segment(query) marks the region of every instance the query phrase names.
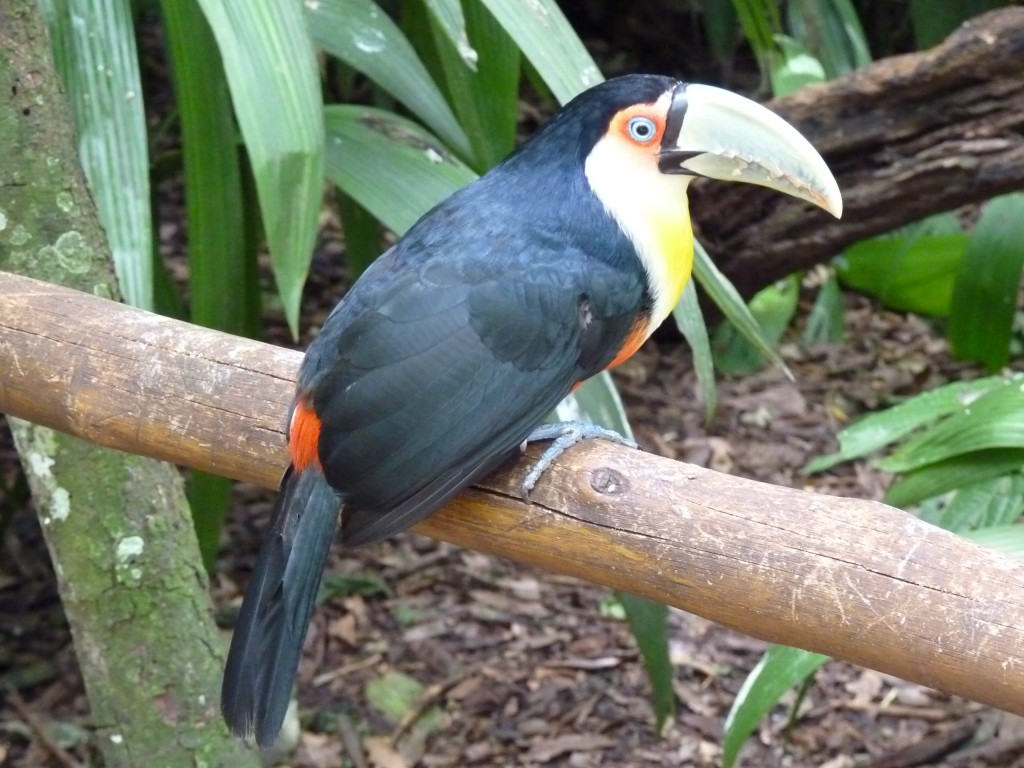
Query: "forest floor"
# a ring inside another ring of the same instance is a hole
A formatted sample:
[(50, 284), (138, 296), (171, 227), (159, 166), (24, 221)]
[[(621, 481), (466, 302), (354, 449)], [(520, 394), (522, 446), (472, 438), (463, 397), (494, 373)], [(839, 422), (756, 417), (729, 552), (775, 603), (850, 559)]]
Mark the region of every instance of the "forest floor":
[[(718, 766), (723, 722), (737, 692), (767, 645), (686, 613), (671, 611), (671, 654), (679, 713), (663, 734), (655, 734), (648, 682), (630, 633), (603, 588), (408, 534), (363, 550), (334, 549), (329, 568), (328, 597), (315, 613), (297, 683), (301, 727), (280, 763), (301, 768), (332, 766), (617, 766)], [(649, 343), (615, 374), (640, 443), (651, 452), (763, 481), (844, 496), (880, 498), (887, 479), (862, 461), (813, 477), (800, 472), (808, 460), (835, 449), (835, 431), (857, 415), (974, 371), (952, 360), (945, 342), (924, 320), (884, 311), (863, 297), (846, 296), (846, 342), (805, 349), (785, 341), (781, 350), (797, 381), (774, 369), (719, 382), (720, 405), (713, 421), (705, 424), (685, 346), (670, 339)], [(791, 721), (795, 695), (787, 696), (743, 749), (740, 767), (874, 768), (1024, 766), (1024, 720), (846, 663), (830, 662), (821, 669)], [(0, 765), (36, 766), (94, 765), (86, 700), (46, 553), (29, 503), (12, 510), (0, 558), (0, 687), (9, 690), (0, 703)], [(239, 485), (211, 588), (220, 613), (230, 615), (248, 578), (273, 497), (263, 490)], [(319, 323), (345, 280), (330, 247), (319, 255), (312, 295), (326, 297), (308, 311), (304, 328)], [(410, 679), (421, 687), (415, 718), (399, 723), (370, 703), (369, 689), (395, 690)], [(0, 487), (12, 489), (19, 470), (8, 434), (0, 436)]]

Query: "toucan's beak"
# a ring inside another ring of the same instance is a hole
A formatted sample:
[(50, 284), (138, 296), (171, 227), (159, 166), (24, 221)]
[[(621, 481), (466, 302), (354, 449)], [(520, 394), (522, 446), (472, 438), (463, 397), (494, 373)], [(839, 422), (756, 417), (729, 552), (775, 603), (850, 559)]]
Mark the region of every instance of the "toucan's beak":
[(739, 181), (762, 185), (807, 201), (828, 211), (838, 218), (842, 212), (842, 199), (837, 183), (821, 156), (797, 130), (773, 112), (750, 100), (725, 90), (701, 84), (679, 84), (673, 93), (659, 158), (659, 168), (664, 173), (679, 173), (730, 181)]

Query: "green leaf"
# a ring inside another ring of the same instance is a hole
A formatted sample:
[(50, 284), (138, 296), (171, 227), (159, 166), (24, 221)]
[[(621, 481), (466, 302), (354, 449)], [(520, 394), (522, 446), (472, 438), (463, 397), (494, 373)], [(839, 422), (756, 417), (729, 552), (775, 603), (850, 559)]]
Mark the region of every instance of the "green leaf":
[[(190, 279), (189, 286), (191, 320), (195, 323), (236, 335), (257, 336), (260, 325), (260, 300), (257, 258), (247, 252), (244, 199), (236, 133), (228, 88), (214, 38), (196, 0), (161, 0), (181, 126)], [(230, 287), (231, 301), (225, 301), (225, 287)]]
[(481, 0), (509, 34), (561, 104), (564, 104), (582, 91), (601, 82), (603, 78), (596, 64), (554, 0)]
[(975, 451), (930, 464), (896, 479), (887, 489), (884, 499), (885, 503), (898, 507), (904, 508), (963, 487), (1005, 475), (1024, 467), (1024, 448), (1011, 449), (992, 449)]
[(457, 189), (475, 179), (477, 175), (448, 152), (438, 140), (416, 124), (384, 110), (352, 105), (333, 105), (323, 110), (328, 138), (326, 164), (328, 178), (397, 234), (401, 235), (422, 215)]
[(802, 338), (802, 344), (809, 347), (821, 343), (839, 343), (845, 337), (843, 296), (835, 272), (829, 269), (827, 278), (822, 284), (809, 314)]
[(394, 722), (399, 722), (416, 707), (426, 692), (425, 687), (417, 680), (407, 675), (397, 672), (388, 672), (382, 676), (369, 681), (366, 686), (367, 701), (376, 709)]
[[(794, 274), (760, 291), (749, 303), (749, 309), (766, 341), (774, 347), (794, 316), (799, 296), (800, 277)], [(733, 325), (724, 324), (715, 331), (712, 348), (715, 354), (715, 363), (720, 370), (729, 375), (747, 375), (760, 369), (764, 364), (764, 357), (759, 347), (752, 343)]]
[(793, 35), (822, 63), (828, 79), (832, 79), (868, 65), (871, 61), (870, 49), (859, 18), (850, 0), (792, 0), (786, 5), (789, 25)]
[(775, 0), (733, 0), (733, 4), (739, 19), (740, 25), (759, 63), (763, 74), (768, 75), (779, 53), (775, 44), (775, 35), (782, 33), (781, 17)]
[(1002, 383), (967, 405), (962, 407), (940, 423), (904, 444), (898, 451), (877, 463), (880, 469), (893, 472), (907, 472), (960, 454), (992, 448), (1017, 448), (1024, 446), (1024, 377), (1015, 377)]
[(790, 94), (805, 86), (824, 82), (826, 78), (825, 70), (821, 62), (798, 41), (784, 35), (776, 35), (774, 39), (781, 54), (772, 57), (769, 73), (773, 96), (782, 97)]
[(876, 297), (887, 307), (898, 310), (943, 317), (949, 314), (954, 288), (968, 238), (964, 233), (938, 235), (902, 237), (881, 237), (862, 241), (848, 248), (836, 264), (840, 280), (847, 286)]
[(695, 240), (693, 274), (701, 287), (742, 335), (749, 341), (771, 362), (777, 365), (792, 379), (792, 375), (740, 295), (730, 281), (718, 269), (700, 243)]
[(465, 18), (460, 0), (424, 0), (425, 5), (438, 24), (439, 28), (452, 43), (468, 68), (475, 72), (479, 55), (470, 43), (467, 32)]
[(1005, 383), (1005, 378), (996, 376), (967, 382), (955, 382), (911, 398), (900, 404), (881, 412), (868, 415), (840, 432), (837, 437), (840, 445), (839, 452), (812, 460), (803, 471), (810, 473), (821, 471), (842, 462), (852, 460), (869, 454), (899, 440), (914, 431), (945, 416), (965, 407), (985, 393)]
[(981, 545), (1018, 559), (1024, 560), (1024, 525), (1016, 524), (1012, 525), (1003, 525), (977, 529), (961, 533), (964, 537), (972, 540)]
[(707, 329), (698, 300), (694, 281), (690, 280), (686, 285), (679, 301), (673, 310), (673, 316), (677, 326), (690, 347), (701, 398), (704, 404), (704, 415), (706, 422), (711, 420), (717, 407), (717, 392), (713, 358)]
[(109, 244), (120, 289), (128, 303), (150, 311), (153, 307), (153, 236), (150, 201), (148, 142), (132, 15), (128, 0), (84, 0), (74, 3), (63, 0), (40, 0), (39, 5), (46, 19), (56, 66), (68, 93), (77, 135), (79, 156)]
[(204, 472), (193, 470), (189, 477), (187, 492), (188, 501), (203, 563), (208, 573), (213, 573), (218, 555), (223, 524), (229, 509), (233, 485), (232, 481), (226, 478)]
[(792, 687), (802, 682), (829, 660), (828, 656), (774, 644), (765, 653), (757, 665), (747, 677), (736, 697), (724, 725), (724, 736), (722, 744), (722, 768), (732, 768), (741, 748), (762, 718), (776, 706), (781, 696)]
[(518, 115), (518, 89), (520, 69), (520, 50), (501, 25), (479, 0), (472, 0), (463, 5), (468, 34), (480, 55), (475, 71), (469, 69), (438, 21), (430, 16), (433, 38), (449, 98), (460, 122), (468, 134), (473, 156), (471, 163), (475, 170), (482, 173), (502, 160), (515, 147), (515, 133)]
[(1024, 477), (1016, 471), (1008, 475), (988, 479), (961, 487), (939, 513), (934, 515), (921, 514), (921, 518), (944, 529), (959, 533), (969, 530), (1013, 523), (1019, 519), (1024, 508)]
[(998, 370), (1009, 362), (1011, 336), (1024, 258), (1024, 193), (1013, 193), (992, 200), (986, 205), (965, 249), (953, 294), (947, 333), (955, 356), (983, 363), (990, 371)]
[(668, 610), (665, 605), (623, 592), (616, 592), (618, 599), (624, 609), (627, 621), (643, 658), (652, 690), (657, 732), (661, 733), (664, 726), (675, 715), (676, 703), (673, 685), (674, 673), (668, 649)]
[(289, 327), (297, 336), (300, 299), (315, 241), (322, 194), (324, 142), (323, 117), (318, 66), (299, 3), (276, 0), (250, 0), (246, 3), (198, 0), (219, 45), (235, 111), (253, 169), (275, 277)]
[(305, 3), (306, 18), (313, 41), (324, 50), (365, 75), (393, 96), (415, 114), (457, 153), (466, 156), (471, 152), (469, 141), (443, 95), (403, 33), (385, 12), (371, 0), (318, 0)]

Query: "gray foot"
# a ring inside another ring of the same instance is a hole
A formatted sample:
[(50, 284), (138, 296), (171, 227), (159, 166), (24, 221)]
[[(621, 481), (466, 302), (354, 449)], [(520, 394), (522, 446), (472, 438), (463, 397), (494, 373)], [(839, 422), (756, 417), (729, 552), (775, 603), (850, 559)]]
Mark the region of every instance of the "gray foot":
[(582, 440), (600, 438), (632, 448), (639, 448), (636, 443), (614, 431), (589, 423), (573, 421), (539, 425), (527, 438), (526, 443), (551, 439), (551, 445), (545, 450), (524, 479), (521, 486), (521, 497), (528, 502), (530, 493), (543, 474), (564, 451)]

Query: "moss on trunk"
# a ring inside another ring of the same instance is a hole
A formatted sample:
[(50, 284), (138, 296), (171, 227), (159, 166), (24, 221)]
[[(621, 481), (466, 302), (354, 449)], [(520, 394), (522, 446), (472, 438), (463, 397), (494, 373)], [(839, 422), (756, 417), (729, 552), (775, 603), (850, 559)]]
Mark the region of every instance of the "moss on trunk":
[[(11, 425), (43, 526), (86, 686), (97, 738), (107, 766), (237, 766), (259, 764), (256, 756), (230, 737), (219, 716), (218, 695), (224, 648), (212, 617), (206, 579), (179, 474), (171, 465), (99, 448), (49, 429), (11, 418)], [(0, 9), (0, 147), (0, 268), (104, 296), (117, 297), (107, 246), (78, 165), (69, 112), (51, 63), (49, 47), (35, 0), (11, 0)]]

